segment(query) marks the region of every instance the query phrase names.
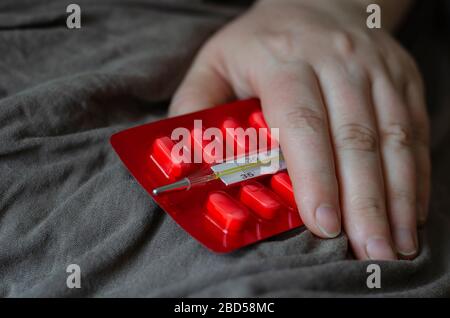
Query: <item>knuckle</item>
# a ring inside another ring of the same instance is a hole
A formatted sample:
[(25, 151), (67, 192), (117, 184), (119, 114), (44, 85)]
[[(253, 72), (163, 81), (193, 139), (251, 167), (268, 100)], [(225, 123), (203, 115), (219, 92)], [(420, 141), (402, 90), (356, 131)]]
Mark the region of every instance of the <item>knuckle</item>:
[(299, 184), (307, 185), (308, 184), (318, 184), (325, 189), (325, 188), (330, 189), (337, 189), (337, 184), (336, 173), (331, 168), (327, 167), (321, 167), (321, 169), (312, 169), (307, 173), (303, 173), (293, 177)]
[(342, 31), (337, 31), (331, 37), (334, 44), (336, 48), (341, 54), (344, 57), (350, 57), (354, 54), (355, 50), (355, 44), (352, 36), (348, 32)]
[(378, 137), (375, 131), (369, 128), (359, 124), (346, 124), (339, 128), (335, 137), (336, 141), (336, 148), (340, 150), (353, 150), (371, 152), (376, 152), (378, 148)]
[(293, 84), (298, 83), (300, 76), (301, 72), (296, 70), (285, 70), (281, 69), (270, 73), (270, 80), (275, 89), (283, 89), (283, 88), (287, 90), (293, 86)]
[(375, 219), (385, 218), (384, 207), (380, 200), (374, 197), (355, 196), (351, 200), (351, 206), (353, 211), (359, 215), (366, 218)]
[(267, 83), (270, 83), (272, 90), (282, 90), (292, 95), (298, 93), (299, 86), (305, 83), (317, 81), (317, 78), (314, 71), (313, 67), (309, 63), (302, 60), (298, 60), (294, 65), (279, 65), (275, 68), (270, 69), (265, 73), (265, 77), (271, 78)]
[(291, 110), (287, 111), (285, 115), (286, 125), (287, 128), (290, 128), (302, 130), (305, 134), (312, 133), (317, 133), (322, 131), (326, 128), (325, 125), (326, 125), (324, 115), (321, 111), (315, 109), (308, 106), (298, 106)]
[(349, 80), (352, 84), (356, 86), (363, 87), (364, 89), (368, 89), (370, 82), (370, 77), (366, 69), (358, 63), (356, 62), (349, 62), (347, 65), (347, 76)]
[(401, 124), (392, 124), (382, 130), (381, 134), (383, 142), (405, 147), (410, 147), (412, 142), (412, 134), (410, 128), (405, 125)]
[(262, 37), (258, 37), (262, 43), (264, 48), (265, 47), (268, 49), (272, 56), (281, 61), (287, 62), (292, 61), (295, 57), (299, 55), (299, 42), (296, 35), (292, 32), (288, 31), (272, 31), (270, 32), (265, 32)]
[(414, 208), (416, 201), (415, 193), (413, 192), (408, 191), (400, 189), (393, 189), (392, 192), (392, 200), (398, 201), (401, 202), (405, 202), (411, 209), (415, 209)]

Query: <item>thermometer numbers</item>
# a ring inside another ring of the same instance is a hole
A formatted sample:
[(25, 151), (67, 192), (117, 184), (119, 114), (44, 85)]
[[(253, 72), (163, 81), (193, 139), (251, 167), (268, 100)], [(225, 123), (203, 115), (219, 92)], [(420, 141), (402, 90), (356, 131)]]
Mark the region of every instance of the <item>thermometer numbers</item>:
[(255, 177), (255, 176), (254, 172), (250, 171), (243, 171), (240, 175), (241, 179), (244, 180), (249, 179)]

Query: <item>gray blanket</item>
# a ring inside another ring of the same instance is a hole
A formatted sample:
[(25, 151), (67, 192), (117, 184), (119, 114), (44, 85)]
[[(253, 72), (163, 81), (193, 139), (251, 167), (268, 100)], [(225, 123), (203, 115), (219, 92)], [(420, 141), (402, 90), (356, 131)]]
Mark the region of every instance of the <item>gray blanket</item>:
[[(78, 30), (66, 29), (66, 6), (73, 1), (49, 0), (1, 0), (0, 5), (0, 295), (6, 297), (55, 296), (208, 296), (450, 296), (450, 93), (450, 63), (448, 27), (434, 15), (443, 15), (443, 10), (434, 7), (421, 12), (420, 21), (408, 24), (402, 36), (406, 44), (417, 56), (426, 77), (433, 131), (433, 196), (429, 223), (420, 233), (421, 253), (414, 261), (381, 262), (381, 289), (367, 289), (366, 284), (368, 262), (353, 260), (349, 254), (349, 246), (345, 234), (333, 240), (320, 240), (303, 228), (226, 255), (217, 255), (207, 250), (191, 238), (159, 208), (129, 174), (110, 147), (109, 138), (114, 132), (163, 117), (170, 98), (199, 47), (218, 28), (246, 8), (229, 2), (190, 0), (76, 1), (82, 8), (82, 27)], [(78, 264), (81, 269), (81, 288), (70, 289), (66, 285), (68, 264)]]

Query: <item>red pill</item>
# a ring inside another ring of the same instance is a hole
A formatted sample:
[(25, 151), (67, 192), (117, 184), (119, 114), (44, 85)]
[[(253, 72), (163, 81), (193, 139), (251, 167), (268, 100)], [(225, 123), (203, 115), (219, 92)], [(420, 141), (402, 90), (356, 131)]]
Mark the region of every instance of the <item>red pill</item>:
[(194, 153), (196, 157), (196, 163), (202, 163), (203, 161), (207, 163), (213, 163), (222, 160), (224, 155), (223, 152), (223, 144), (221, 140), (217, 138), (212, 137), (211, 140), (204, 139), (209, 136), (205, 136), (205, 129), (193, 128), (191, 133), (193, 144)]
[(225, 231), (232, 231), (236, 232), (242, 230), (245, 224), (248, 219), (249, 215), (247, 208), (228, 194), (221, 191), (211, 193), (208, 197), (206, 207), (208, 217), (217, 225)]
[[(278, 147), (278, 144), (276, 140), (272, 139), (272, 137), (270, 133), (270, 129), (267, 124), (264, 117), (263, 113), (261, 111), (257, 111), (252, 113), (249, 117), (248, 121), (250, 125), (258, 130), (259, 149), (260, 148), (265, 148), (260, 145), (264, 145), (264, 146), (269, 148), (269, 149), (273, 147)], [(261, 138), (265, 138), (265, 143), (262, 143)]]
[(248, 150), (248, 143), (246, 142), (246, 138), (238, 138), (238, 136), (235, 129), (242, 128), (237, 120), (231, 118), (227, 118), (229, 119), (224, 120), (221, 127), (223, 132), (225, 136), (226, 142), (229, 147), (235, 150), (234, 154), (241, 155), (246, 154)]
[(296, 207), (296, 206), (293, 189), (291, 181), (289, 175), (285, 172), (281, 172), (276, 174), (271, 178), (271, 185), (272, 189), (292, 207)]
[(166, 175), (169, 178), (176, 178), (181, 176), (185, 174), (190, 167), (190, 154), (188, 149), (180, 150), (181, 155), (179, 159), (172, 155), (172, 151), (175, 144), (169, 137), (162, 137), (155, 140), (153, 144), (152, 158), (155, 162)]
[(280, 208), (281, 204), (275, 194), (267, 188), (261, 184), (257, 182), (250, 182), (242, 186), (240, 193), (240, 199), (246, 206), (250, 208), (254, 211), (262, 218), (268, 220), (274, 218), (277, 212)]
[(249, 123), (252, 127), (259, 128), (268, 128), (268, 126), (261, 111), (255, 111), (257, 112), (253, 112), (249, 117)]

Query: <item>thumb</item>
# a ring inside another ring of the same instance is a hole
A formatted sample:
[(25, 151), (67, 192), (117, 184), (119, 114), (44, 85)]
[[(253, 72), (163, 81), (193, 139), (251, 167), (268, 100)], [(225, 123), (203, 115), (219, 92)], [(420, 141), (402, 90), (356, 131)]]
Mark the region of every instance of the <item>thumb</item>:
[(193, 112), (212, 107), (226, 102), (233, 98), (233, 92), (231, 86), (221, 72), (211, 65), (203, 61), (201, 58), (194, 62), (194, 63), (180, 86), (174, 95), (169, 110), (169, 116), (175, 116)]

